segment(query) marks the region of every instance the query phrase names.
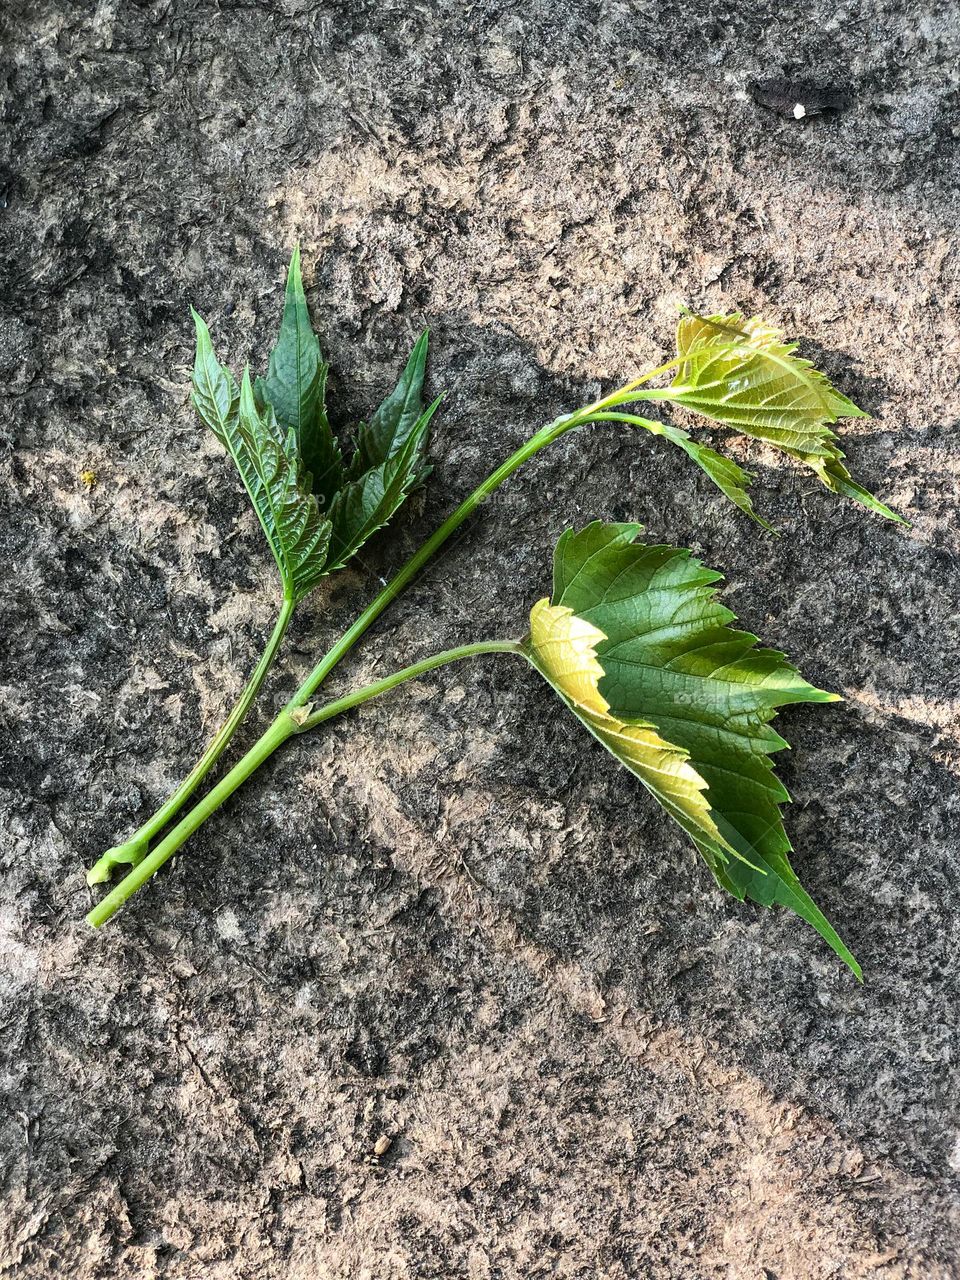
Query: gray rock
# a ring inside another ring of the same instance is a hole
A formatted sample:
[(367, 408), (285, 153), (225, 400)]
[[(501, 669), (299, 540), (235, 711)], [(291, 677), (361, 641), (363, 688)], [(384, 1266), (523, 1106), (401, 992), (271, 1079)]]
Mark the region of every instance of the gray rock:
[[(877, 103), (941, 93), (958, 61), (958, 16), (913, 4), (772, 6), (527, 3), (137, 3), (16, 0), (4, 9), (0, 209), (3, 522), (2, 957), (0, 1273), (11, 1276), (134, 1277), (824, 1277), (958, 1276), (958, 851), (957, 146), (939, 132), (908, 148)], [(676, 305), (748, 309), (782, 325), (874, 418), (844, 433), (853, 473), (914, 522), (906, 534), (830, 496), (807, 474), (750, 453), (779, 541), (761, 536), (675, 453), (613, 429), (571, 438), (520, 475), (375, 629), (330, 685), (338, 690), (451, 642), (523, 631), (528, 606), (547, 590), (551, 544), (568, 523), (637, 516), (653, 538), (688, 544), (728, 576), (727, 598), (745, 623), (848, 701), (783, 714), (796, 868), (864, 963), (860, 988), (799, 920), (724, 900), (681, 835), (515, 662), (490, 660), (437, 673), (291, 747), (228, 805), (107, 930), (89, 932), (84, 867), (164, 797), (219, 722), (269, 632), (276, 593), (270, 560), (226, 458), (190, 417), (190, 302), (206, 314), (221, 350), (262, 367), (279, 311), (284, 264), (298, 238), (342, 424), (370, 410), (425, 322), (434, 330), (430, 388), (449, 392), (436, 427), (427, 498), (302, 612), (260, 719), (455, 502), (537, 426), (669, 352)], [(796, 127), (747, 101), (743, 86), (762, 75), (804, 71), (859, 87), (851, 110)]]

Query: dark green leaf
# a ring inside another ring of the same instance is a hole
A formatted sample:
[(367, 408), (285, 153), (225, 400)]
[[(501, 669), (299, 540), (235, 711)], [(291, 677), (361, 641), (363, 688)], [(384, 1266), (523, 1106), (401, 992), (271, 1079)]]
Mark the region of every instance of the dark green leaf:
[(342, 567), (377, 530), (385, 525), (424, 475), (420, 460), (430, 421), (440, 402), (439, 397), (416, 420), (406, 434), (400, 450), (345, 485), (334, 498), (329, 511), (333, 527), (329, 559), (331, 571)]
[(341, 484), (343, 468), (340, 450), (330, 428), (325, 403), (325, 390), (328, 366), (322, 359), (319, 343), (312, 328), (301, 277), (299, 246), (294, 250), (287, 277), (283, 314), (277, 342), (270, 356), (267, 377), (257, 379), (255, 388), (260, 406), (271, 405), (283, 432), (293, 429), (304, 469), (312, 478), (312, 489), (325, 508)]
[[(359, 425), (356, 451), (351, 463), (349, 476), (353, 479), (359, 479), (363, 473), (380, 466), (404, 449), (410, 436), (417, 431), (423, 415), (422, 392), (428, 346), (429, 332), (425, 330), (415, 345), (397, 385), (373, 414), (369, 423)], [(426, 438), (421, 436), (421, 446)]]
[(329, 519), (321, 516), (315, 496), (309, 493), (302, 480), (294, 430), (280, 428), (272, 406), (257, 406), (247, 372), (239, 390), (231, 374), (217, 362), (207, 327), (199, 315), (193, 312), (197, 333), (197, 348), (193, 379), (193, 403), (200, 417), (232, 455), (278, 565), (286, 596), (300, 601), (324, 574), (332, 527)]

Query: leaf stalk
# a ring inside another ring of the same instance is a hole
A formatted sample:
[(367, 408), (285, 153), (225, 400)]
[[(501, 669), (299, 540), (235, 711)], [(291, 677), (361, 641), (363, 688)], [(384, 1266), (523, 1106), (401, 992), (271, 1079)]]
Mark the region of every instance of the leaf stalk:
[(91, 886), (109, 881), (114, 868), (123, 865), (138, 866), (147, 855), (150, 843), (179, 812), (217, 762), (247, 714), (276, 656), (294, 611), (295, 601), (290, 595), (285, 594), (273, 631), (257, 665), (232, 710), (194, 767), (160, 808), (123, 844), (107, 850), (87, 872), (87, 883)]
[(439, 667), (467, 658), (494, 653), (524, 653), (523, 643), (510, 640), (477, 642), (442, 651), (350, 693), (305, 716), (285, 708), (244, 756), (160, 843), (108, 894), (87, 915), (88, 924), (96, 928), (106, 923), (127, 900), (168, 861), (200, 826), (290, 737), (301, 734), (398, 686)]

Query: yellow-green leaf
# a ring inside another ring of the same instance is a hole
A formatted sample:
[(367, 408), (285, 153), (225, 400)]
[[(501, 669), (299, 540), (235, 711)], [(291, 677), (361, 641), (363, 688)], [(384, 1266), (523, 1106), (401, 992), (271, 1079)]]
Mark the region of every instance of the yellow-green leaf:
[(696, 561), (686, 549), (638, 544), (639, 525), (595, 523), (560, 538), (554, 555), (554, 596), (535, 605), (525, 647), (529, 659), (582, 722), (644, 784), (693, 839), (720, 884), (738, 898), (749, 897), (762, 905), (785, 904), (809, 922), (859, 977), (858, 964), (799, 881), (788, 860), (790, 849), (780, 808), (790, 798), (774, 772), (770, 757), (788, 744), (769, 725), (779, 707), (793, 702), (836, 702), (836, 696), (811, 686), (777, 651), (757, 647), (756, 636), (729, 627), (734, 615), (717, 601), (715, 585), (720, 576)]
[(716, 845), (716, 857), (737, 852), (729, 848), (717, 828), (705, 795), (707, 784), (689, 763), (689, 752), (663, 739), (652, 724), (639, 721), (629, 723), (610, 714), (610, 705), (599, 691), (599, 681), (606, 673), (596, 657), (596, 646), (606, 640), (605, 634), (565, 605), (552, 605), (546, 597), (533, 606), (530, 617), (529, 658), (593, 735), (627, 768), (639, 778), (687, 831), (711, 846)]
[(770, 443), (809, 466), (829, 489), (850, 497), (887, 518), (903, 523), (902, 518), (853, 481), (843, 462), (844, 455), (830, 426), (840, 419), (867, 416), (807, 360), (795, 355), (797, 344), (784, 342), (782, 333), (757, 318), (746, 319), (739, 313), (709, 316), (683, 314), (677, 326), (677, 351), (680, 362), (673, 384), (665, 390), (646, 394), (648, 398), (668, 399), (721, 424)]

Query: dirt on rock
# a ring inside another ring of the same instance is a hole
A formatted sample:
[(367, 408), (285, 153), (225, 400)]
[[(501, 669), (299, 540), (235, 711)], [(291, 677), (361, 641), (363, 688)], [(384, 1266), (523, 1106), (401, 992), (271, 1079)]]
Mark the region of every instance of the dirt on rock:
[[(0, 969), (0, 1277), (85, 1280), (679, 1278), (785, 1280), (960, 1276), (960, 911), (958, 482), (960, 15), (952, 3), (699, 4), (313, 0), (7, 0), (0, 15), (0, 501), (3, 507)], [(340, 426), (360, 419), (386, 390), (423, 324), (432, 327), (429, 391), (448, 393), (432, 437), (430, 485), (352, 570), (320, 590), (298, 617), (264, 707), (241, 732), (242, 741), (453, 505), (535, 428), (670, 353), (677, 305), (754, 312), (783, 327), (871, 415), (843, 432), (853, 474), (912, 521), (904, 531), (826, 493), (811, 475), (736, 441), (779, 539), (753, 528), (678, 452), (615, 429), (572, 435), (513, 479), (367, 637), (330, 684), (339, 691), (451, 643), (523, 632), (528, 608), (548, 590), (551, 546), (563, 528), (595, 518), (639, 518), (651, 539), (688, 545), (727, 576), (726, 598), (743, 622), (846, 702), (787, 710), (778, 722), (795, 748), (781, 759), (798, 872), (864, 964), (860, 987), (800, 920), (724, 899), (680, 832), (521, 666), (507, 657), (435, 672), (281, 753), (108, 928), (90, 931), (84, 869), (166, 796), (220, 720), (259, 654), (278, 600), (272, 563), (227, 458), (187, 405), (193, 302), (232, 361), (262, 367), (279, 315), (284, 265), (298, 240)], [(751, 80), (794, 75), (848, 95), (844, 111), (798, 121), (757, 105)]]

